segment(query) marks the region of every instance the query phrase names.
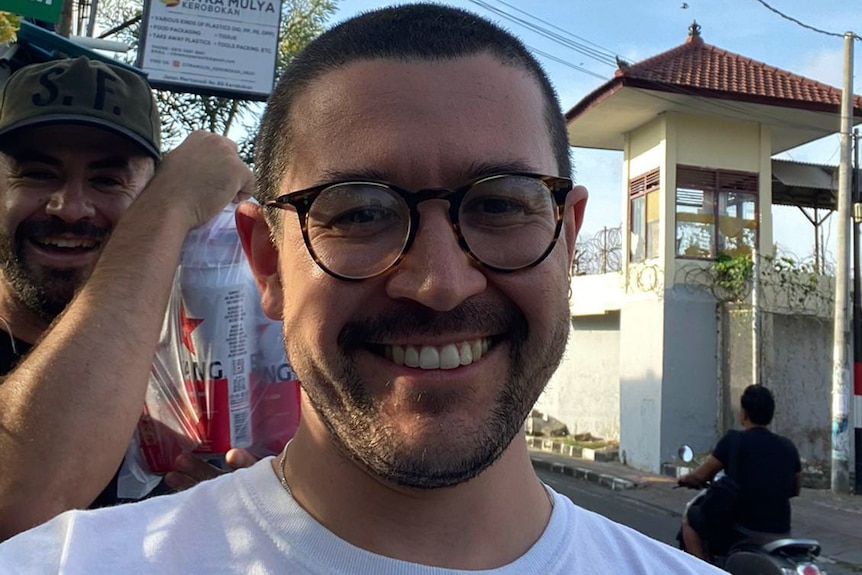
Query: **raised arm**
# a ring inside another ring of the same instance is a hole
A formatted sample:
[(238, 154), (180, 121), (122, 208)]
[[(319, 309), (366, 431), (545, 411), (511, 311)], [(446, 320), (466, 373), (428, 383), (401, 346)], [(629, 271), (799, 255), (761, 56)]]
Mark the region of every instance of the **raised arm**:
[(253, 175), (237, 155), (236, 145), (225, 137), (197, 131), (163, 160), (149, 183), (117, 225), (88, 281), (27, 357), (3, 381), (0, 392), (0, 541), (45, 521), (67, 509), (87, 507), (105, 487), (119, 467), (141, 411), (150, 368), (181, 246), (187, 231), (209, 220), (238, 193), (252, 193)]

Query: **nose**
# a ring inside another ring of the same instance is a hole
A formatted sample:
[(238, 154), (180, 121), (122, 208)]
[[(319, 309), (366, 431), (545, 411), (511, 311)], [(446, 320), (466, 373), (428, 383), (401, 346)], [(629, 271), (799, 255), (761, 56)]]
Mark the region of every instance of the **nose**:
[(470, 297), (483, 292), (487, 285), (487, 279), (484, 273), (459, 245), (457, 237), (449, 220), (446, 202), (431, 201), (420, 206), (421, 218), (419, 228), (410, 250), (387, 280), (387, 294), (394, 299), (410, 299), (436, 311), (450, 311)]
[(45, 209), (46, 213), (68, 222), (74, 222), (93, 217), (95, 213), (95, 209), (83, 182), (77, 179), (70, 178), (66, 180), (50, 194)]

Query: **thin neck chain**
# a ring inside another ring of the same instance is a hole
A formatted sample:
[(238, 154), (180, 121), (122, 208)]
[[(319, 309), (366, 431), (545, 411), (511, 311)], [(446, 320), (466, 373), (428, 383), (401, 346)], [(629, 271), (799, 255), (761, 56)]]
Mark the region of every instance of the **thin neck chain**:
[[(285, 470), (286, 458), (289, 442), (288, 442), (281, 453), (278, 460), (278, 477), (281, 484), (287, 494), (293, 497), (292, 491), (286, 479), (286, 474)], [(554, 496), (545, 484), (540, 482), (542, 488), (545, 492), (550, 504), (552, 511), (555, 506)]]
[(555, 506), (555, 501), (554, 496), (551, 491), (544, 483), (540, 481), (540, 484), (542, 488), (545, 492), (550, 504), (550, 505), (552, 512)]
[(289, 441), (285, 446), (279, 458), (278, 463), (278, 477), (282, 486), (289, 496), (293, 497), (292, 490), (287, 482), (285, 474), (285, 467), (287, 450), (289, 445)]

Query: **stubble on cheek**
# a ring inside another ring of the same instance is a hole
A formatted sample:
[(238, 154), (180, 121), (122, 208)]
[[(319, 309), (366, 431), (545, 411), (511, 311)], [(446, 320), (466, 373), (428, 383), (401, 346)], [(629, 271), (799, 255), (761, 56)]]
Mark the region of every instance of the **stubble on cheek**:
[[(304, 386), (317, 417), (327, 429), (334, 445), (346, 456), (385, 481), (420, 488), (435, 488), (458, 484), (478, 475), (498, 458), (519, 431), (527, 414), (559, 363), (566, 344), (569, 328), (568, 305), (564, 293), (547, 293), (546, 306), (554, 309), (534, 312), (535, 324), (530, 327), (522, 311), (512, 305), (466, 306), (450, 314), (430, 314), (419, 309), (400, 308), (353, 325), (326, 347), (321, 331), (303, 333), (285, 326), (291, 361)], [(386, 380), (375, 381), (361, 359), (367, 352), (361, 342), (409, 339), (411, 333), (444, 333), (464, 328), (462, 322), (488, 327), (488, 333), (504, 333), (511, 352), (502, 373), (489, 374), (485, 369), (479, 371), (485, 379), (456, 388), (419, 392)]]

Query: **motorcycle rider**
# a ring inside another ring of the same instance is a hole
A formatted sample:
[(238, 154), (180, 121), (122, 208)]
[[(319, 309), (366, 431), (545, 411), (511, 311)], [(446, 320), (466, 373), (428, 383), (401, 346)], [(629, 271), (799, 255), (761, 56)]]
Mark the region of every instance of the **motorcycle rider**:
[(682, 520), (681, 535), (685, 550), (701, 559), (710, 560), (709, 555), (724, 555), (732, 544), (742, 539), (767, 539), (785, 536), (790, 532), (791, 518), (790, 498), (799, 495), (801, 488), (801, 462), (795, 445), (787, 438), (771, 432), (768, 428), (774, 415), (775, 405), (772, 393), (763, 385), (749, 385), (741, 395), (739, 419), (744, 431), (730, 430), (719, 441), (711, 455), (692, 472), (679, 478), (678, 485), (694, 488), (704, 487), (723, 469), (739, 486), (732, 524), (721, 525), (708, 506), (703, 505), (704, 498), (699, 498), (689, 506)]

